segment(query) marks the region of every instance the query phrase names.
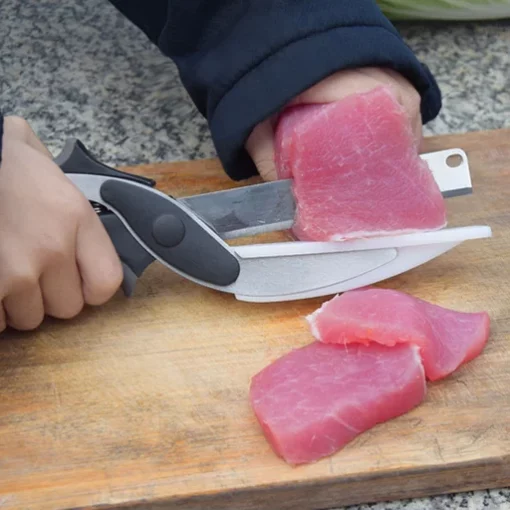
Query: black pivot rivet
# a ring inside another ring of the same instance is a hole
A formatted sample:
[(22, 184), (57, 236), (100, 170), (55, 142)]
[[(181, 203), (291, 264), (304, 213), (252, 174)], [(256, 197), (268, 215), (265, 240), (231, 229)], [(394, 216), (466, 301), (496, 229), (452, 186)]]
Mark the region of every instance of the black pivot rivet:
[(152, 233), (154, 238), (159, 245), (166, 247), (175, 247), (183, 240), (185, 233), (185, 227), (182, 221), (176, 216), (167, 214), (159, 216), (153, 223)]

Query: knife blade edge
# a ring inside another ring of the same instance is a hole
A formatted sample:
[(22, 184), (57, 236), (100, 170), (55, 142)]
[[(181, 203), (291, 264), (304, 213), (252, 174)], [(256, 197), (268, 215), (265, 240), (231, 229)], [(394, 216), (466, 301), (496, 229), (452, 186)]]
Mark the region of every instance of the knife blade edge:
[[(184, 197), (179, 199), (213, 228), (225, 239), (230, 239), (288, 229), (294, 224), (296, 206), (292, 190), (292, 178), (273, 181)], [(466, 195), (473, 192), (467, 156), (463, 150), (455, 148), (421, 154), (420, 156), (428, 165), (445, 199)], [(461, 157), (461, 163), (453, 168), (447, 162), (451, 156)]]

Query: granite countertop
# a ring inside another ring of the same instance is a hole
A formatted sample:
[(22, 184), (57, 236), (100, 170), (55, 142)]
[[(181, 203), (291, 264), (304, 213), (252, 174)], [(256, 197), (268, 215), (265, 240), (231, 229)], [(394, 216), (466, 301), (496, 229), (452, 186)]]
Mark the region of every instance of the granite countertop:
[[(1, 57), (0, 62), (0, 106), (6, 114), (18, 114), (29, 120), (36, 132), (55, 156), (68, 136), (78, 137), (103, 161), (115, 165), (214, 157), (215, 153), (206, 123), (197, 112), (180, 83), (175, 65), (150, 44), (144, 35), (127, 21), (105, 0), (79, 0), (25, 2), (2, 0), (0, 6)], [(425, 134), (441, 134), (510, 127), (510, 21), (451, 24), (398, 24), (399, 29), (410, 45), (434, 73), (443, 91), (444, 106), (440, 116), (425, 128)], [(510, 509), (510, 490), (494, 490), (380, 504), (349, 507), (349, 510), (434, 510), (463, 508)]]
[[(15, 113), (28, 119), (53, 154), (58, 153), (68, 136), (78, 137), (105, 162), (116, 165), (213, 157), (215, 153), (206, 122), (200, 116), (180, 83), (175, 65), (158, 51), (137, 28), (124, 18), (105, 0), (79, 0), (25, 2), (2, 0), (0, 4), (0, 22), (2, 37), (0, 68), (0, 106), (7, 113)], [(426, 134), (459, 132), (510, 127), (510, 21), (503, 22), (426, 25), (420, 24), (399, 25), (401, 32), (420, 58), (428, 64), (442, 88), (444, 107), (439, 117), (425, 127)]]

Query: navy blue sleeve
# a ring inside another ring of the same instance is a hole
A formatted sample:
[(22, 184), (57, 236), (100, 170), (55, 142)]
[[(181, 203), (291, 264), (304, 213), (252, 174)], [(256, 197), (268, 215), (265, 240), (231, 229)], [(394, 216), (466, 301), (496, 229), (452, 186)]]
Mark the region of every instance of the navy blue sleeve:
[(420, 94), (422, 119), (425, 124), (437, 115), (441, 107), (441, 95), (436, 82), (426, 66), (420, 62), (373, 0), (153, 0), (149, 7), (141, 0), (111, 0), (114, 5), (145, 32), (161, 51), (177, 64), (182, 82), (199, 110), (207, 119), (216, 149), (226, 171), (232, 179), (239, 180), (256, 174), (256, 168), (243, 147), (246, 139), (257, 124), (283, 107), (289, 100), (337, 70), (367, 66), (389, 67), (399, 72), (411, 81)]

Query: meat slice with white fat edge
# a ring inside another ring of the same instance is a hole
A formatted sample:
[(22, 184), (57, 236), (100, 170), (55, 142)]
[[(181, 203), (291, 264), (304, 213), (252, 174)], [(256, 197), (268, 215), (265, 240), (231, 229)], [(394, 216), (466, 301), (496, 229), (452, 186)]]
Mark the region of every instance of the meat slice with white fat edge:
[(451, 374), (462, 365), (472, 360), (480, 354), (488, 341), (490, 329), (490, 319), (486, 312), (469, 313), (453, 310), (433, 304), (400, 291), (372, 287), (346, 292), (329, 300), (313, 313), (307, 317), (312, 333), (317, 340), (332, 344), (350, 344), (357, 343), (368, 344), (376, 342), (390, 347), (400, 343), (416, 345), (422, 358), (426, 375), (429, 380), (439, 380)]
[(279, 178), (291, 178), (297, 207), (293, 233), (300, 240), (330, 241), (433, 230), (446, 226), (446, 208), (441, 192), (426, 162), (419, 157), (417, 144), (407, 114), (388, 88), (380, 87), (369, 92), (354, 94), (336, 102), (325, 104), (292, 106), (283, 111), (277, 124), (275, 138), (275, 162)]

